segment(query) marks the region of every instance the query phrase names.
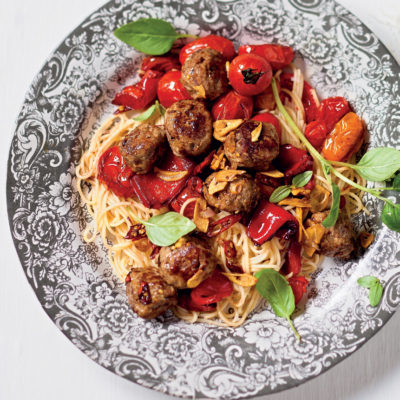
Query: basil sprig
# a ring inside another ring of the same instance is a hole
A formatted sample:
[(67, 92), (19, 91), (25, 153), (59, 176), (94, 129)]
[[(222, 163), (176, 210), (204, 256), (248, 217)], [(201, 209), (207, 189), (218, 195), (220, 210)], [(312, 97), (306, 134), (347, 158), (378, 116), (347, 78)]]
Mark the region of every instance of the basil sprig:
[(256, 279), (257, 277), (256, 289), (260, 295), (268, 301), (274, 313), (278, 316), (286, 319), (298, 340), (301, 339), (299, 334), (295, 328), (291, 319), (291, 316), (295, 309), (295, 300), (293, 291), (287, 280), (278, 272), (272, 269), (264, 269), (255, 273)]
[(269, 201), (273, 203), (277, 203), (286, 198), (290, 195), (292, 188), (298, 188), (303, 187), (311, 180), (313, 173), (312, 171), (306, 171), (293, 177), (292, 181), (292, 185), (286, 185), (280, 186), (273, 191), (270, 197)]
[(126, 24), (118, 28), (114, 32), (115, 36), (122, 41), (133, 47), (137, 50), (146, 54), (153, 55), (161, 55), (166, 53), (171, 49), (173, 44), (177, 39), (185, 37), (192, 37), (197, 38), (197, 36), (177, 33), (172, 25), (168, 22), (160, 19), (148, 18), (142, 18)]
[(144, 121), (149, 119), (154, 116), (157, 113), (162, 116), (165, 114), (165, 110), (163, 106), (160, 104), (158, 100), (156, 100), (154, 104), (141, 114), (134, 118), (132, 118), (136, 121)]
[(340, 190), (338, 186), (334, 183), (332, 183), (332, 203), (330, 211), (328, 215), (322, 222), (323, 227), (327, 228), (331, 228), (335, 225), (338, 218), (340, 206)]
[(357, 281), (359, 285), (365, 288), (369, 289), (369, 298), (370, 304), (372, 307), (376, 307), (379, 303), (381, 299), (383, 292), (383, 287), (378, 278), (377, 278), (373, 276), (366, 276), (359, 278)]
[[(293, 131), (314, 158), (320, 162), (325, 176), (332, 187), (333, 198), (332, 207), (337, 204), (337, 194), (335, 203), (335, 187), (332, 181), (332, 174), (341, 180), (358, 189), (371, 194), (386, 203), (381, 216), (383, 223), (393, 230), (400, 232), (400, 205), (394, 203), (386, 197), (381, 196), (381, 190), (393, 190), (400, 191), (400, 178), (396, 177), (392, 188), (375, 189), (362, 186), (348, 178), (334, 168), (334, 165), (341, 166), (345, 166), (356, 170), (363, 177), (368, 180), (382, 182), (392, 177), (400, 168), (400, 151), (392, 148), (375, 148), (368, 151), (356, 165), (347, 163), (327, 160), (316, 150), (300, 130), (287, 112), (280, 99), (275, 79), (273, 78), (271, 84), (275, 100), (278, 108)], [(339, 214), (336, 210), (331, 210), (329, 219), (326, 224), (333, 226)]]
[(148, 239), (154, 244), (158, 246), (169, 246), (175, 243), (179, 239), (185, 235), (193, 231), (196, 227), (193, 221), (176, 212), (169, 212), (151, 217), (149, 220), (145, 221), (137, 217), (133, 217), (145, 226)]

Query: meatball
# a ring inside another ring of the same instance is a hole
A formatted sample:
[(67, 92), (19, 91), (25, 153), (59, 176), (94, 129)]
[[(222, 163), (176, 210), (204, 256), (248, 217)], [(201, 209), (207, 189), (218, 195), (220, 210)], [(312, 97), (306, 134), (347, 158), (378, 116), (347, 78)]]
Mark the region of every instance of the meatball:
[(162, 156), (166, 147), (166, 137), (165, 130), (161, 127), (148, 124), (141, 124), (128, 133), (120, 143), (119, 146), (120, 151), (127, 165), (137, 174), (146, 174), (151, 170), (156, 161), (160, 159)]
[(240, 167), (249, 168), (257, 170), (268, 170), (270, 163), (279, 155), (279, 139), (275, 128), (272, 124), (266, 123), (261, 123), (262, 127), (259, 136), (252, 134), (259, 126), (260, 122), (250, 120), (244, 122), (235, 130), (229, 133), (224, 143), (224, 148), (225, 154), (233, 166)]
[[(209, 249), (211, 247), (203, 240), (192, 237), (183, 237), (178, 242), (171, 246), (161, 248), (158, 259), (159, 267), (159, 271), (164, 280), (169, 284), (179, 289), (194, 287), (210, 276), (216, 267), (216, 261)], [(188, 285), (188, 281), (192, 278), (194, 279)]]
[(143, 318), (149, 319), (154, 318), (162, 314), (171, 307), (177, 304), (177, 292), (175, 288), (167, 284), (156, 269), (151, 267), (146, 267), (139, 269), (132, 269), (127, 276), (126, 285), (126, 292), (129, 303), (133, 311)]
[(212, 138), (212, 122), (211, 115), (202, 102), (194, 100), (182, 100), (175, 103), (167, 109), (165, 116), (165, 125), (167, 133), (167, 137), (171, 148), (174, 154), (178, 156), (197, 156), (205, 152), (210, 146)]
[[(329, 257), (333, 257), (343, 259), (348, 259), (355, 248), (355, 233), (351, 222), (346, 214), (340, 214), (335, 226), (327, 229), (322, 238), (320, 244), (320, 252)], [(310, 217), (309, 225), (321, 223), (325, 219), (328, 214), (328, 211), (315, 213)]]
[(230, 182), (226, 182), (226, 186), (221, 190), (214, 193), (210, 194), (210, 186), (214, 180), (214, 182), (219, 171), (210, 175), (206, 180), (203, 186), (203, 194), (208, 204), (219, 209), (233, 213), (248, 213), (255, 208), (260, 197), (260, 191), (258, 186), (251, 176), (247, 174), (236, 175)]
[(185, 61), (182, 67), (182, 74), (181, 81), (183, 85), (192, 97), (192, 98), (197, 99), (202, 98), (212, 100), (227, 92), (229, 88), (226, 69), (226, 61), (222, 54), (215, 50), (210, 48), (203, 48), (190, 55)]

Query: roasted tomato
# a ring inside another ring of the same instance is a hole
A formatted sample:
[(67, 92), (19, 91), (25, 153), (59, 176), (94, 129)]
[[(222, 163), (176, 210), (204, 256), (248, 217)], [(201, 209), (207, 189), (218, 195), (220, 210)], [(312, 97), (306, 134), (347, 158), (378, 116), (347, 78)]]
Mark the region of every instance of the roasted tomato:
[(328, 133), (332, 130), (337, 122), (346, 114), (351, 111), (348, 103), (346, 99), (342, 97), (331, 97), (322, 101), (318, 109), (317, 114), (317, 120), (325, 123)]
[(291, 287), (292, 288), (295, 299), (295, 304), (298, 304), (301, 300), (304, 294), (306, 293), (307, 289), (308, 283), (307, 279), (303, 276), (295, 276), (290, 278), (289, 278), (288, 282)]
[(273, 69), (281, 69), (289, 65), (292, 61), (294, 56), (294, 52), (292, 48), (288, 46), (284, 46), (276, 44), (263, 44), (261, 45), (244, 45), (239, 47), (238, 54), (250, 54), (248, 53), (256, 54), (262, 57), (268, 61)]
[(166, 108), (170, 107), (171, 105), (180, 100), (191, 99), (191, 97), (180, 81), (181, 75), (181, 71), (169, 71), (162, 77), (158, 83), (157, 92), (157, 96), (161, 104)]
[(273, 114), (269, 113), (261, 113), (252, 117), (252, 120), (254, 120), (258, 121), (272, 124), (275, 128), (279, 137), (279, 141), (281, 141), (282, 129), (279, 121)]
[(151, 70), (163, 72), (167, 72), (175, 69), (177, 70), (181, 68), (178, 58), (175, 56), (164, 56), (160, 57), (154, 56), (148, 56), (143, 59), (139, 73), (143, 75), (146, 71)]
[(327, 137), (323, 145), (322, 154), (327, 160), (334, 161), (346, 161), (359, 150), (363, 142), (365, 133), (363, 121), (353, 112), (349, 112), (336, 124), (332, 132)]
[(250, 96), (259, 94), (265, 91), (270, 84), (272, 79), (272, 69), (270, 64), (263, 58), (255, 54), (243, 54), (238, 56), (231, 62), (228, 75), (230, 83), (235, 90), (240, 94), (246, 96)]
[(307, 170), (313, 170), (313, 160), (309, 154), (305, 150), (297, 148), (289, 144), (286, 144), (282, 146), (281, 145), (279, 155), (276, 162), (279, 169), (284, 171), (285, 177), (290, 178)]
[[(255, 109), (258, 110), (270, 111), (275, 109), (276, 105), (276, 104), (272, 89), (272, 88), (271, 84), (266, 90), (255, 97)], [(276, 81), (278, 92), (280, 92), (280, 84), (278, 80)], [(281, 96), (282, 98), (282, 93)]]
[(212, 116), (214, 120), (219, 120), (224, 119), (228, 120), (235, 119), (248, 119), (251, 117), (253, 110), (253, 99), (247, 96), (243, 96), (234, 91), (231, 91), (226, 94), (218, 98), (215, 102), (212, 108)]
[(209, 35), (198, 39), (184, 46), (181, 50), (179, 56), (180, 63), (183, 65), (187, 57), (198, 50), (208, 47), (213, 49), (219, 52), (229, 61), (235, 57), (236, 53), (233, 44), (230, 40), (220, 36), (216, 35)]
[(311, 144), (319, 151), (321, 151), (323, 145), (328, 132), (325, 122), (321, 121), (312, 121), (306, 126), (304, 134)]
[(157, 91), (157, 86), (162, 74), (161, 72), (157, 71), (150, 70), (145, 73), (143, 77), (139, 82), (134, 85), (129, 86), (124, 88), (120, 93), (116, 94), (115, 98), (113, 99), (112, 104), (122, 106), (126, 109), (132, 109), (136, 110), (144, 108), (154, 101), (156, 97)]

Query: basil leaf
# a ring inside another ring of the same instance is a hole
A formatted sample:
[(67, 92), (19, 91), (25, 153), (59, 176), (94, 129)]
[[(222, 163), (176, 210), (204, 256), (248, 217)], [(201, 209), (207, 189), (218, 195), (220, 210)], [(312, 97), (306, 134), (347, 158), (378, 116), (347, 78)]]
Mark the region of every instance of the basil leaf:
[(300, 336), (294, 327), (290, 317), (295, 308), (295, 300), (293, 291), (288, 282), (280, 273), (272, 269), (264, 269), (254, 274), (258, 279), (256, 285), (256, 289), (260, 295), (268, 301), (274, 313), (280, 317), (286, 318), (298, 339), (300, 340)]
[(313, 173), (313, 171), (306, 171), (293, 177), (292, 182), (293, 186), (298, 187), (298, 188), (303, 187), (311, 180)]
[(281, 186), (275, 189), (272, 193), (269, 199), (270, 202), (273, 203), (277, 203), (282, 200), (289, 196), (291, 192), (291, 190), (290, 186), (286, 185), (285, 186)]
[(162, 117), (163, 115), (164, 117), (166, 110), (157, 100), (156, 100), (157, 107), (158, 111)]
[(170, 23), (160, 19), (148, 18), (142, 18), (124, 25), (114, 31), (115, 36), (122, 41), (133, 47), (137, 50), (146, 54), (153, 55), (161, 55), (167, 53), (171, 48), (177, 38), (189, 36), (177, 33), (174, 28)]
[(392, 184), (393, 190), (400, 192), (400, 174), (397, 174), (394, 179)]
[(379, 283), (379, 279), (373, 276), (365, 276), (360, 278), (357, 281), (359, 285), (365, 288), (370, 288), (378, 283)]
[(145, 225), (148, 238), (153, 244), (160, 246), (168, 246), (174, 244), (179, 238), (193, 231), (196, 227), (192, 220), (189, 219), (176, 212), (168, 212), (168, 213), (157, 215), (152, 217), (147, 221), (140, 221)]
[(132, 118), (136, 121), (144, 121), (148, 119), (154, 115), (157, 110), (158, 112), (157, 105), (156, 105), (158, 103), (157, 100), (155, 104), (154, 104), (141, 114), (134, 118)]
[(375, 148), (368, 151), (354, 167), (361, 176), (370, 181), (380, 182), (389, 179), (396, 171), (400, 169), (400, 151), (393, 148)]
[(400, 232), (400, 204), (394, 204), (390, 202), (387, 202), (384, 207), (382, 213), (381, 218), (384, 224), (389, 227), (392, 231)]
[(372, 307), (376, 307), (379, 303), (381, 299), (383, 292), (383, 287), (379, 281), (378, 279), (378, 282), (370, 288), (369, 293), (369, 298), (370, 304)]
[(336, 184), (332, 183), (332, 189), (333, 195), (331, 208), (329, 213), (327, 217), (323, 220), (322, 225), (326, 228), (330, 228), (334, 226), (335, 225), (338, 218), (339, 213), (340, 199), (340, 190), (338, 186)]

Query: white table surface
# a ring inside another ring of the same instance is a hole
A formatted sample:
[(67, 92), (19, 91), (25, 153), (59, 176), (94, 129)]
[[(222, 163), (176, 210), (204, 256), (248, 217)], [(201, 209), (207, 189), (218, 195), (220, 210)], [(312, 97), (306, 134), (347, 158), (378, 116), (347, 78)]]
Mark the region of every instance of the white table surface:
[[(43, 311), (24, 275), (11, 239), (6, 212), (5, 184), (7, 156), (15, 121), (26, 90), (48, 55), (70, 31), (74, 28), (88, 15), (102, 4), (103, 0), (49, 0), (21, 1), (0, 0), (0, 122), (1, 132), (0, 161), (1, 165), (0, 186), (3, 190), (0, 205), (0, 246), (1, 252), (0, 311), (0, 400), (27, 399), (31, 400), (66, 399), (147, 399), (151, 400), (172, 399), (168, 396), (149, 390), (118, 377), (96, 364), (81, 352), (60, 332)], [(322, 375), (296, 388), (274, 395), (263, 397), (269, 400), (295, 399), (300, 400), (361, 400), (400, 399), (400, 312), (398, 312), (379, 333), (352, 356)], [(400, 62), (400, 0), (339, 0), (372, 29)]]

